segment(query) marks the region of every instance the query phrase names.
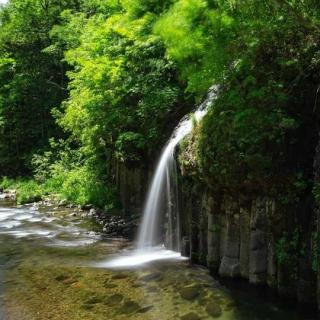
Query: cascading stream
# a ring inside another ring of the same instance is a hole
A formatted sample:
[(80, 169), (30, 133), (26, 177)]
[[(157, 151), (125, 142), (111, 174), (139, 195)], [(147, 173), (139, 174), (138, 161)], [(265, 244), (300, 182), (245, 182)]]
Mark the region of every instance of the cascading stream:
[(138, 235), (137, 246), (139, 250), (149, 249), (163, 243), (161, 235), (162, 228), (160, 223), (166, 213), (167, 227), (167, 242), (166, 244), (169, 249), (180, 251), (180, 232), (179, 213), (177, 185), (177, 169), (174, 154), (177, 144), (188, 134), (192, 131), (193, 124), (193, 120), (200, 121), (204, 116), (216, 97), (217, 85), (210, 88), (207, 99), (197, 108), (192, 119), (188, 116), (183, 118), (175, 129), (172, 135), (162, 153), (152, 180), (151, 186), (149, 190), (144, 209), (143, 216)]

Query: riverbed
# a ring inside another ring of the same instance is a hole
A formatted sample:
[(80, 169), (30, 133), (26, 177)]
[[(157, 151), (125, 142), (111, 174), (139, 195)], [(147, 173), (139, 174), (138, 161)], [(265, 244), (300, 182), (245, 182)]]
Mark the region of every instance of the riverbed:
[(314, 319), (304, 310), (299, 310), (295, 307), (286, 305), (267, 295), (264, 290), (257, 291), (225, 286), (211, 276), (205, 268), (199, 266), (191, 265), (187, 259), (178, 259), (177, 255), (163, 260), (159, 259), (134, 265), (115, 265), (119, 257), (129, 257), (132, 251), (132, 243), (122, 238), (108, 238), (101, 233), (99, 228), (94, 222), (82, 219), (80, 214), (76, 209), (55, 207), (54, 205), (39, 205), (16, 206), (14, 203), (0, 200), (0, 319), (7, 320), (82, 320), (99, 319), (110, 320), (181, 320), (217, 319), (226, 320), (263, 320), (290, 319), (297, 320)]

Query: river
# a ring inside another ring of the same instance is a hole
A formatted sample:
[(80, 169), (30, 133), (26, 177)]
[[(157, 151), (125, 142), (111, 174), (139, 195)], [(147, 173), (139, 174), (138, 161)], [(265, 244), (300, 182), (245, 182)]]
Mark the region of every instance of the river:
[(271, 320), (282, 319), (304, 320), (313, 318), (291, 306), (280, 304), (277, 299), (268, 295), (265, 290), (249, 290), (240, 286), (228, 286), (211, 277), (205, 268), (192, 265), (186, 260), (160, 260), (129, 268), (105, 268), (114, 257), (130, 252), (132, 244), (124, 239), (106, 238), (95, 223), (81, 218), (81, 213), (77, 213), (75, 209), (61, 208), (51, 205), (37, 206), (33, 205), (19, 206), (1, 199), (0, 202), (0, 320), (46, 320), (50, 319), (61, 320), (119, 320), (135, 319), (148, 320), (190, 320), (211, 319), (232, 320)]

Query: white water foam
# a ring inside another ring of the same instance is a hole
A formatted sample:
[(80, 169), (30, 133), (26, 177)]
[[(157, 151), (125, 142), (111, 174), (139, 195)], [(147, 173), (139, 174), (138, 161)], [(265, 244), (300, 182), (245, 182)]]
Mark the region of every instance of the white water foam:
[(95, 267), (116, 269), (127, 268), (131, 268), (147, 264), (156, 261), (164, 261), (162, 260), (171, 261), (180, 261), (187, 260), (187, 257), (182, 257), (180, 253), (174, 251), (168, 250), (163, 247), (154, 247), (144, 250), (136, 250), (127, 252), (115, 258), (105, 262), (98, 263), (94, 265)]

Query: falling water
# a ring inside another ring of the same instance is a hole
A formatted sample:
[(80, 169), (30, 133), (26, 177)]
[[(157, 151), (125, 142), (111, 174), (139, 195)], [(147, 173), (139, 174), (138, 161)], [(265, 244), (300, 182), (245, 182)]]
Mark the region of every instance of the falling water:
[[(172, 135), (162, 153), (156, 169), (146, 201), (141, 225), (139, 230), (137, 246), (140, 250), (152, 247), (164, 243), (160, 233), (162, 232), (161, 221), (165, 213), (167, 225), (166, 230), (166, 236), (167, 242), (164, 244), (170, 249), (180, 251), (180, 231), (179, 214), (178, 197), (177, 174), (177, 168), (174, 154), (176, 145), (188, 134), (192, 131), (192, 120), (188, 115), (181, 120), (179, 124), (175, 129)], [(207, 99), (197, 108), (194, 114), (194, 118), (197, 122), (202, 119), (216, 97), (217, 85), (210, 88)]]
[[(174, 153), (177, 145), (186, 135), (192, 131), (193, 119), (186, 115), (177, 126), (162, 153), (156, 169), (146, 201), (143, 216), (138, 235), (136, 250), (125, 250), (120, 256), (116, 255), (113, 259), (96, 264), (96, 266), (111, 268), (129, 268), (159, 260), (181, 261), (187, 259), (180, 254), (180, 232), (177, 169)], [(196, 121), (200, 121), (204, 116), (216, 97), (218, 87), (213, 85), (210, 89), (206, 100), (198, 107), (193, 116)], [(165, 229), (165, 238), (161, 235)]]

